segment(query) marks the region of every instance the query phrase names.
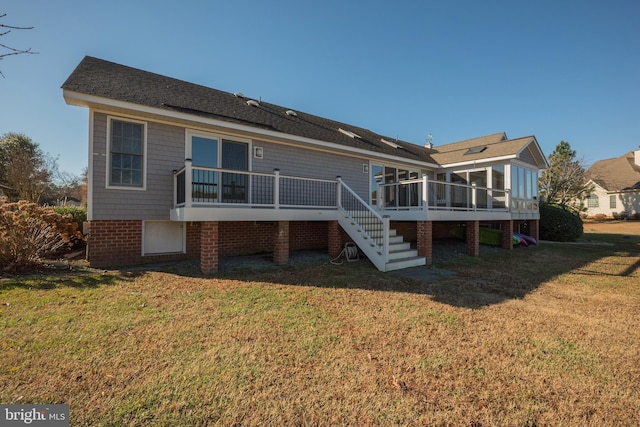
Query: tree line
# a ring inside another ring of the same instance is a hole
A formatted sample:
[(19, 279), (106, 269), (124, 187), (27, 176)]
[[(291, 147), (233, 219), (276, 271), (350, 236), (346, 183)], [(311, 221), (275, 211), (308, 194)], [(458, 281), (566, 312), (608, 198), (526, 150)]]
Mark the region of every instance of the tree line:
[(23, 200), (39, 204), (58, 205), (64, 205), (71, 200), (84, 201), (86, 174), (79, 176), (59, 170), (57, 159), (42, 151), (38, 144), (24, 134), (10, 132), (0, 136), (0, 191), (11, 201)]

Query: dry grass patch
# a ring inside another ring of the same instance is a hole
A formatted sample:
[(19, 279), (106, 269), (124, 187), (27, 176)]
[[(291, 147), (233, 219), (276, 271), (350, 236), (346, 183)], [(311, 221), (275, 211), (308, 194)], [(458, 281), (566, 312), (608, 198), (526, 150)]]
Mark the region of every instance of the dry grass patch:
[[(443, 266), (457, 274), (435, 280), (418, 280), (378, 272), (365, 262), (336, 266), (315, 264), (293, 268), (237, 272), (208, 279), (190, 271), (110, 272), (106, 274), (65, 275), (0, 281), (0, 347), (3, 356), (0, 368), (0, 402), (70, 403), (72, 425), (431, 425), (497, 426), (640, 425), (640, 368), (640, 301), (639, 278), (640, 232), (629, 236), (589, 234), (583, 244), (550, 244), (534, 248), (494, 252), (477, 259), (465, 259)], [(613, 245), (588, 243), (605, 240)]]

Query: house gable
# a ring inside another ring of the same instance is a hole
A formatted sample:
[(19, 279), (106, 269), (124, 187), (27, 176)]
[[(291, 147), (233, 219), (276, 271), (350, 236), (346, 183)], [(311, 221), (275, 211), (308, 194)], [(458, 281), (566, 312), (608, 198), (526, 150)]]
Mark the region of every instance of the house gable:
[(439, 165), (446, 167), (461, 166), (485, 162), (512, 160), (517, 160), (534, 165), (540, 170), (548, 166), (546, 159), (539, 146), (534, 136), (530, 136), (511, 140), (507, 138), (506, 133), (498, 133), (482, 137), (434, 147), (435, 153), (430, 155)]
[(607, 191), (611, 192), (634, 191), (640, 190), (640, 166), (636, 162), (635, 152), (629, 152), (619, 157), (595, 162), (585, 173), (586, 177), (596, 183)]

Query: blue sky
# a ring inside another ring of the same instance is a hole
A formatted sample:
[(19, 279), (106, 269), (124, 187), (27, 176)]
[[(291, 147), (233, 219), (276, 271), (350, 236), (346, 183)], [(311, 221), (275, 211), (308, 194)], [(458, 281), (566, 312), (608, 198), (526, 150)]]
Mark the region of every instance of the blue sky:
[(31, 0), (3, 0), (0, 11), (8, 14), (0, 23), (36, 27), (28, 31), (13, 31), (0, 39), (1, 43), (20, 48), (31, 48), (40, 54), (8, 57), (0, 62), (0, 133), (21, 132), (32, 138), (45, 152), (58, 157), (59, 169), (79, 175), (87, 163), (88, 110), (64, 104), (60, 86), (86, 54), (230, 92), (241, 91), (244, 95), (362, 127), (421, 145), (430, 132), (436, 145), (504, 131), (512, 138), (534, 134), (547, 156), (562, 139), (569, 142), (586, 164), (635, 150), (640, 142), (640, 2), (636, 0), (591, 1), (587, 0), (526, 1), (468, 0), (437, 1), (261, 0), (208, 1), (112, 0), (107, 2)]

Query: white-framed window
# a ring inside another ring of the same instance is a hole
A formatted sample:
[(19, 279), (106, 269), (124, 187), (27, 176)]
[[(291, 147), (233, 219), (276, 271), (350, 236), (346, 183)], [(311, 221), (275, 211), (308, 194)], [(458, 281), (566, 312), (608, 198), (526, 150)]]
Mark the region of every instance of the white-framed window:
[(420, 177), (420, 171), (407, 169), (393, 165), (384, 165), (371, 163), (368, 168), (370, 179), (370, 200), (371, 206), (377, 206), (383, 202), (386, 207), (418, 206), (420, 201), (419, 197), (417, 184), (411, 184), (404, 186), (385, 187), (384, 193), (380, 193), (379, 185), (395, 183), (405, 180), (412, 180)]
[(107, 188), (114, 188), (134, 190), (146, 190), (146, 155), (147, 123), (141, 121), (109, 116), (107, 123), (107, 156), (106, 178)]
[(610, 195), (610, 209), (615, 209), (617, 204), (617, 199), (616, 195)]
[(510, 178), (511, 184), (511, 205), (513, 209), (522, 209), (529, 210), (538, 208), (538, 171), (517, 165), (511, 165), (511, 174)]
[(593, 194), (589, 196), (587, 203), (587, 207), (590, 208), (598, 208), (599, 206), (599, 198), (597, 195)]

